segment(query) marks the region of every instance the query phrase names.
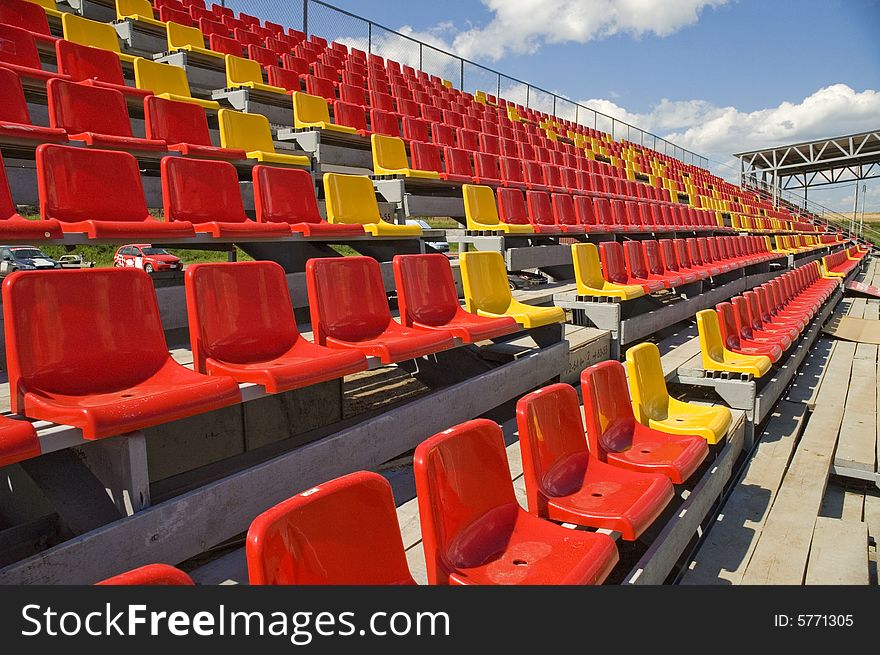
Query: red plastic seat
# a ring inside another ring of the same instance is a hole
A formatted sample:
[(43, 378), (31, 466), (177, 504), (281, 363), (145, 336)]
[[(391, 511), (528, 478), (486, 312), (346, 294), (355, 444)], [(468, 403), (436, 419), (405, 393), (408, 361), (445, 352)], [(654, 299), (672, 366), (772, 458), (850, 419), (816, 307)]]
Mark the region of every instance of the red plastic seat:
[(551, 195), (551, 205), (554, 219), (557, 226), (561, 231), (568, 233), (577, 233), (581, 234), (585, 232), (585, 226), (579, 224), (574, 202), (571, 195), (567, 193), (555, 193)]
[(647, 294), (665, 289), (664, 280), (637, 278), (626, 266), (623, 245), (617, 242), (602, 242), (600, 246), (600, 257), (604, 276), (607, 281), (622, 285), (641, 285)]
[(441, 254), (421, 254), (417, 255), (395, 255), (393, 265), (401, 320), (405, 326), (448, 332), (466, 343), (474, 343), (519, 331), (520, 327), (512, 317), (494, 318), (483, 317), (467, 312), (459, 303), (448, 258)]
[(23, 77), (41, 82), (56, 78), (64, 78), (65, 76), (54, 72), (43, 70), (34, 34), (26, 30), (0, 22), (0, 67), (11, 69)]
[(131, 585), (140, 586), (148, 585), (171, 586), (193, 586), (194, 582), (189, 575), (177, 568), (166, 564), (151, 564), (111, 577), (95, 584), (105, 586)]
[(726, 268), (705, 260), (697, 238), (688, 238), (685, 240), (687, 252), (692, 267), (706, 270), (712, 278), (719, 275), (723, 272), (726, 272)]
[(71, 139), (85, 142), (90, 146), (144, 152), (161, 152), (167, 150), (166, 142), (159, 140), (138, 138), (133, 136), (125, 99), (122, 93), (113, 89), (72, 82), (60, 79), (52, 79), (47, 84), (49, 120), (51, 127), (65, 129)]
[(363, 226), (358, 224), (332, 224), (323, 220), (319, 213), (313, 179), (307, 170), (257, 165), (252, 168), (254, 202), (257, 223), (270, 223), (287, 224), (291, 231), (301, 233), (305, 236), (355, 236), (364, 234)]
[(772, 284), (766, 283), (754, 288), (761, 305), (762, 320), (766, 323), (772, 322), (773, 324), (781, 326), (790, 326), (798, 330), (799, 333), (803, 331), (808, 321), (803, 316), (797, 316), (785, 313), (779, 310)]
[(64, 233), (86, 233), (90, 238), (111, 239), (139, 239), (190, 237), (195, 235), (192, 223), (159, 221), (150, 215), (147, 209), (137, 161), (129, 152), (81, 148), (44, 143), (35, 150), (41, 215), (46, 220), (58, 220)]
[(526, 202), (528, 210), (528, 217), (535, 231), (539, 233), (558, 233), (564, 231), (556, 224), (549, 194), (543, 191), (526, 191)]
[(58, 239), (62, 238), (61, 224), (56, 220), (31, 220), (23, 218), (16, 210), (10, 192), (6, 176), (2, 155), (0, 155), (0, 240), (7, 241), (34, 241), (46, 239)]
[(400, 137), (400, 129), (397, 115), (391, 112), (375, 108), (370, 108), (370, 128), (373, 133), (387, 136)]
[(743, 296), (748, 304), (749, 314), (752, 329), (763, 332), (783, 335), (787, 337), (790, 343), (794, 343), (800, 333), (800, 329), (791, 324), (777, 323), (773, 323), (769, 317), (765, 320), (758, 292), (757, 288), (753, 290), (744, 292)]
[(533, 515), (556, 521), (619, 531), (624, 540), (635, 540), (651, 525), (674, 496), (674, 487), (666, 475), (631, 471), (605, 463), (589, 450), (577, 395), (573, 387), (567, 384), (554, 384), (522, 397), (517, 404), (517, 421), (528, 508)]
[(55, 42), (58, 38), (51, 35), (48, 19), (46, 13), (42, 7), (35, 3), (18, 0), (1, 0), (0, 5), (0, 23), (16, 27), (29, 32), (33, 39), (51, 44)]
[(167, 144), (168, 150), (178, 152), (186, 156), (214, 159), (245, 160), (247, 156), (245, 150), (222, 148), (212, 144), (206, 115), (204, 109), (193, 103), (173, 101), (150, 95), (144, 102), (146, 139), (161, 140)]
[(574, 196), (573, 200), (575, 208), (575, 213), (580, 224), (583, 225), (587, 233), (603, 233), (608, 231), (608, 226), (602, 224), (597, 217), (596, 210), (593, 200), (586, 196)]
[(68, 141), (68, 135), (64, 129), (32, 125), (24, 93), (17, 73), (11, 69), (0, 66), (0, 119), (0, 143), (12, 145), (24, 145), (31, 147), (40, 143), (63, 143)]
[(412, 359), (451, 348), (454, 344), (451, 332), (403, 326), (392, 319), (378, 262), (370, 257), (331, 257), (307, 260), (306, 274), (312, 326), (317, 344), (333, 348), (356, 349), (369, 356), (376, 356), (385, 364)]
[(664, 474), (675, 484), (683, 483), (692, 475), (708, 454), (708, 444), (704, 438), (696, 435), (674, 435), (647, 427), (635, 420), (624, 367), (620, 362), (610, 360), (591, 366), (582, 372), (581, 381), (584, 412), (590, 451), (602, 461), (631, 470)]
[(526, 204), (523, 193), (520, 189), (500, 188), (496, 192), (499, 218), (504, 223), (516, 225), (530, 225)]
[(499, 160), (498, 156), (492, 154), (479, 152), (473, 154), (475, 173), (473, 179), (476, 184), (495, 186), (502, 184)]
[(508, 466), (501, 429), (488, 419), (476, 419), (462, 424), (429, 438), (417, 447), (414, 456), (414, 469), (428, 581), (432, 584), (455, 585), (484, 584), (524, 585), (545, 584), (601, 584), (619, 560), (613, 539), (604, 534), (571, 530), (529, 514), (517, 502)]
[(252, 523), (248, 531), (246, 546), (249, 581), (253, 585), (415, 585), (408, 566), (398, 523), (393, 495), (389, 482), (376, 473), (360, 471), (326, 482), (284, 501), (261, 514)]
[(94, 86), (113, 89), (133, 98), (145, 98), (152, 95), (152, 91), (129, 86), (125, 84), (122, 66), (118, 55), (114, 52), (60, 39), (55, 43), (57, 65), (59, 73), (67, 76), (73, 81)]
[(774, 331), (768, 331), (761, 329), (756, 329), (752, 320), (751, 309), (747, 299), (743, 296), (737, 296), (732, 298), (730, 302), (733, 305), (737, 328), (741, 338), (754, 341), (760, 343), (776, 345), (784, 352), (791, 346), (792, 340), (787, 334)]
[(170, 222), (182, 221), (191, 223), (197, 232), (205, 232), (216, 238), (225, 237), (268, 238), (290, 235), (290, 228), (284, 223), (255, 222), (249, 219), (244, 210), (236, 170), (233, 164), (226, 161), (184, 158), (180, 157), (164, 157), (161, 162), (162, 192), (165, 216)]
[(4, 467), (23, 460), (39, 456), (41, 452), (41, 445), (33, 425), (27, 421), (13, 419), (0, 415), (0, 468)]
[(268, 261), (198, 264), (186, 268), (185, 284), (191, 345), (195, 369), (201, 373), (230, 376), (240, 383), (259, 383), (270, 393), (277, 393), (343, 377), (367, 369), (367, 361), (362, 353), (351, 350), (333, 350), (316, 345), (304, 339), (298, 331), (284, 271), (277, 263)]
[(683, 283), (688, 284), (699, 280), (708, 278), (708, 273), (705, 271), (699, 271), (695, 269), (689, 269), (682, 266), (678, 257), (674, 241), (670, 239), (660, 239), (658, 242), (661, 261), (665, 269), (670, 272), (679, 275), (682, 279)]
[(470, 159), (470, 153), (466, 148), (444, 147), (444, 158), (445, 172), (441, 175), (444, 179), (469, 183), (474, 182), (474, 174)]
[(681, 284), (681, 279), (677, 276), (671, 275), (667, 275), (661, 266), (661, 271), (659, 274), (649, 267), (644, 248), (642, 242), (630, 240), (623, 243), (624, 256), (627, 269), (634, 279), (660, 282), (664, 288), (669, 288)]
[(11, 410), (27, 417), (80, 427), (86, 440), (112, 436), (206, 412), (240, 402), (241, 396), (236, 382), (229, 377), (209, 377), (190, 370), (175, 362), (168, 352), (153, 284), (146, 272), (132, 268), (43, 271), (23, 271), (7, 277), (2, 286)]
[(724, 347), (733, 352), (749, 356), (762, 355), (767, 357), (774, 363), (778, 362), (783, 354), (780, 346), (774, 343), (767, 343), (754, 341), (741, 336), (734, 306), (729, 302), (722, 302), (716, 306), (722, 337), (724, 341)]

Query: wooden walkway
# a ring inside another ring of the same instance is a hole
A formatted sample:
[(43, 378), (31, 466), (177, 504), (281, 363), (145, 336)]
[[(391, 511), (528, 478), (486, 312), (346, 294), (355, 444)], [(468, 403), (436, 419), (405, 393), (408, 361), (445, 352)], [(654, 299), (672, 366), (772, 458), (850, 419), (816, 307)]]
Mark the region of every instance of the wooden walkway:
[[(880, 494), (874, 485), (833, 476), (833, 466), (839, 462), (876, 470), (877, 444), (878, 346), (820, 338), (769, 421), (754, 454), (681, 581), (688, 584), (876, 584), (876, 542), (880, 527)], [(880, 303), (877, 299), (845, 298), (835, 314), (877, 319)], [(874, 260), (858, 279), (868, 282), (880, 278), (880, 268)]]

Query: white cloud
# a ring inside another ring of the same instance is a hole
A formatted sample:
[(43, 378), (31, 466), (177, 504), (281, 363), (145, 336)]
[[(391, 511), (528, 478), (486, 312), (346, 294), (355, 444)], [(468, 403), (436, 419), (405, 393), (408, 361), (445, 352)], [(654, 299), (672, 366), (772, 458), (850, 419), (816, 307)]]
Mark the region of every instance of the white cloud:
[(466, 30), (457, 35), (453, 42), (454, 51), (467, 58), (499, 59), (508, 52), (520, 54), (536, 52), (544, 43), (557, 43), (570, 42), (585, 43), (594, 39), (625, 33), (638, 37), (648, 34), (667, 36), (698, 21), (700, 12), (705, 8), (725, 5), (727, 0), (484, 0), (483, 4), (493, 13), (492, 19), (485, 25)]
[[(869, 89), (859, 92), (844, 84), (836, 84), (819, 89), (799, 102), (784, 102), (776, 106), (745, 113), (733, 107), (719, 107), (702, 100), (672, 101), (664, 98), (645, 113), (631, 112), (609, 100), (599, 99), (585, 100), (582, 104), (659, 135), (678, 145), (722, 163), (709, 166), (715, 173), (733, 181), (737, 181), (739, 166), (732, 153), (784, 144), (866, 131), (880, 127), (880, 92)], [(852, 211), (852, 188), (810, 191), (810, 198), (823, 203), (831, 203), (836, 210)], [(867, 207), (877, 200), (876, 183), (868, 182)]]

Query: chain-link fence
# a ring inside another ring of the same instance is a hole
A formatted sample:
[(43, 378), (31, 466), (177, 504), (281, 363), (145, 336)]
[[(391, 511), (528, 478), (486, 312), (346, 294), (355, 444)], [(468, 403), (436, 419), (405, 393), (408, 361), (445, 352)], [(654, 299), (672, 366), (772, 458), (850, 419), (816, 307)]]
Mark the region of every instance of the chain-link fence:
[(243, 12), (334, 41), (411, 66), (451, 82), (455, 87), (471, 93), (480, 90), (534, 110), (548, 113), (609, 134), (616, 140), (627, 140), (677, 158), (683, 162), (708, 168), (708, 159), (671, 143), (660, 137), (566, 98), (447, 52), (437, 45), (424, 42), (318, 0), (217, 0), (237, 12)]

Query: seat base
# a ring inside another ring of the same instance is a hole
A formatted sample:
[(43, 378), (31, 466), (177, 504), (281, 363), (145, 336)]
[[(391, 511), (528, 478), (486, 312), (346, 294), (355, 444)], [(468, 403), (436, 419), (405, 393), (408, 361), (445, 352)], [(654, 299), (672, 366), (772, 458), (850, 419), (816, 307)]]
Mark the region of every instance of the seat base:
[(17, 215), (0, 221), (0, 239), (14, 241), (25, 240), (59, 239), (63, 237), (61, 224), (56, 220), (29, 220)]
[(92, 220), (68, 223), (62, 222), (61, 227), (63, 233), (86, 233), (89, 238), (104, 239), (141, 239), (179, 237), (195, 237), (195, 230), (191, 223), (182, 221), (169, 223), (149, 218), (142, 221), (96, 221)]
[(452, 333), (445, 331), (428, 331), (415, 328), (408, 328), (392, 321), (383, 333), (373, 338), (356, 341), (350, 341), (327, 337), (326, 346), (330, 348), (338, 348), (355, 349), (368, 356), (379, 357), (383, 364), (405, 361), (452, 348), (454, 344)]
[(39, 456), (41, 452), (41, 446), (33, 425), (27, 421), (10, 419), (5, 416), (0, 416), (0, 468), (27, 459)]
[(709, 453), (706, 439), (696, 435), (674, 435), (657, 430), (635, 423), (630, 447), (619, 452), (609, 449), (605, 456), (608, 463), (635, 471), (661, 473), (667, 476), (675, 484), (682, 484), (693, 474)]

